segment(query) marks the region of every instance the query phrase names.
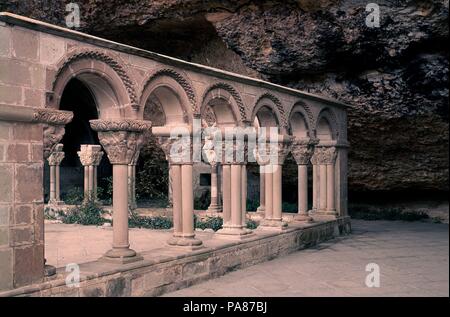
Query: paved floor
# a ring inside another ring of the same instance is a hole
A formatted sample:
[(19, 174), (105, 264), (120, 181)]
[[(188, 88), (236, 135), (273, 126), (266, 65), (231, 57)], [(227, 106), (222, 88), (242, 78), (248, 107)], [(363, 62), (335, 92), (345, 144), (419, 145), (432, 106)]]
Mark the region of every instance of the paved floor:
[[(300, 251), (290, 255), (243, 269), (189, 288), (166, 294), (164, 296), (280, 296), (449, 296), (449, 228), (447, 224), (439, 224), (416, 222), (411, 223), (396, 221), (360, 221), (352, 220), (353, 234), (321, 245), (316, 248)], [(365, 267), (370, 263), (378, 264), (380, 272), (380, 287), (367, 287), (365, 282), (368, 274)]]

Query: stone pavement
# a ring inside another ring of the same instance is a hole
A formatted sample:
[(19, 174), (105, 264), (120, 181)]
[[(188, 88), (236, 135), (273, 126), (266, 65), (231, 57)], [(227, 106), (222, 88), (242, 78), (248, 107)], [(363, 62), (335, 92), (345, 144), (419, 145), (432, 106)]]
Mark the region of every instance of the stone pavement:
[[(418, 222), (384, 221), (368, 221), (352, 220), (353, 234), (322, 244), (315, 248), (300, 251), (287, 256), (230, 273), (222, 277), (174, 292), (165, 294), (164, 296), (232, 296), (236, 297), (245, 296), (449, 296), (449, 228), (447, 224), (439, 224)], [(375, 263), (379, 265), (381, 275), (379, 288), (370, 288), (365, 285), (366, 276), (370, 273), (365, 270), (368, 263)]]

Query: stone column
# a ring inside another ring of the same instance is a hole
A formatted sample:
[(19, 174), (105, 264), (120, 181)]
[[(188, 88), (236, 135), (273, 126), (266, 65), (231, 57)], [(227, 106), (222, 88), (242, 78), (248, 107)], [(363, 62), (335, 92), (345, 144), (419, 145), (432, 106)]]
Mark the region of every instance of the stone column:
[(84, 167), (84, 201), (87, 201), (90, 197), (95, 200), (97, 199), (97, 166), (100, 164), (103, 153), (100, 145), (88, 145), (82, 144), (79, 151), (77, 152), (81, 162)]
[(138, 150), (128, 166), (128, 179), (129, 205), (131, 209), (133, 209), (137, 208), (136, 197), (136, 169), (137, 161), (139, 156), (139, 152)]
[(219, 164), (215, 162), (211, 162), (211, 200), (209, 208), (208, 206), (208, 211), (211, 212), (219, 212), (221, 209), (219, 203), (219, 197), (218, 192), (219, 194), (218, 181), (218, 168)]
[(50, 173), (50, 190), (49, 205), (61, 205), (65, 203), (60, 199), (60, 165), (63, 159), (64, 159), (63, 144), (57, 144), (53, 151), (47, 159), (49, 163)]
[(246, 229), (246, 225), (247, 199), (247, 168), (246, 164), (242, 164), (241, 171), (242, 175), (241, 176), (242, 200), (242, 204), (241, 208), (242, 212), (242, 224)]
[(144, 134), (150, 130), (151, 123), (149, 121), (133, 120), (128, 119), (119, 121), (105, 120), (91, 120), (90, 122), (92, 129), (98, 132), (100, 142), (105, 150), (113, 167), (113, 242), (112, 249), (106, 252), (102, 259), (123, 264), (143, 259), (135, 251), (130, 248), (129, 240), (128, 223), (128, 166), (131, 162), (137, 151), (139, 151), (143, 143)]
[(268, 142), (266, 145), (266, 153), (262, 153), (258, 152), (259, 158), (259, 163), (264, 165), (265, 175), (265, 217), (258, 228), (263, 229), (269, 229), (282, 230), (286, 228), (287, 224), (282, 219), (282, 167), (285, 159), (290, 150), (292, 143), (292, 138), (286, 135), (279, 135), (277, 141)]
[[(202, 241), (195, 237), (194, 226), (193, 193), (193, 188), (192, 153), (193, 149), (192, 144), (192, 137), (190, 137), (189, 144), (182, 148), (182, 152), (172, 152), (172, 146), (175, 142), (179, 143), (180, 139), (170, 137), (170, 131), (164, 131), (165, 127), (156, 127), (152, 129), (154, 135), (157, 136), (156, 140), (164, 152), (169, 162), (169, 175), (172, 188), (173, 221), (174, 225), (173, 236), (166, 242), (172, 246), (176, 246), (191, 249), (197, 249), (202, 247)], [(181, 147), (177, 144), (177, 151)]]
[(327, 147), (325, 154), (325, 160), (327, 179), (327, 186), (326, 209), (326, 214), (332, 215), (336, 215), (335, 200), (335, 162), (337, 157), (336, 148), (334, 147)]
[(319, 155), (318, 148), (315, 148), (312, 156), (310, 162), (311, 160), (313, 170), (312, 173), (313, 184), (312, 193), (312, 206), (311, 213), (315, 213), (318, 211), (319, 207), (319, 186), (320, 182), (319, 173)]
[(265, 178), (264, 167), (262, 166), (259, 167), (260, 173), (260, 204), (258, 208), (257, 207), (257, 212), (264, 212), (265, 210)]
[[(223, 196), (224, 200), (223, 205), (224, 221), (223, 228), (217, 231), (216, 235), (221, 238), (238, 239), (238, 240), (247, 238), (252, 236), (253, 232), (245, 227), (245, 208), (243, 208), (243, 199), (247, 196), (243, 187), (246, 182), (243, 178), (243, 169), (247, 159), (247, 146), (245, 142), (242, 144), (238, 144), (234, 141), (228, 140), (223, 143), (224, 149), (222, 152), (224, 156), (222, 160), (223, 164)], [(243, 151), (242, 159), (239, 158), (238, 151)], [(226, 153), (232, 153), (232, 159), (227, 157)]]
[(296, 140), (292, 148), (292, 153), (295, 160), (298, 166), (298, 214), (294, 218), (295, 220), (302, 221), (311, 222), (312, 218), (308, 214), (308, 165), (310, 160), (313, 153), (313, 143), (308, 140)]

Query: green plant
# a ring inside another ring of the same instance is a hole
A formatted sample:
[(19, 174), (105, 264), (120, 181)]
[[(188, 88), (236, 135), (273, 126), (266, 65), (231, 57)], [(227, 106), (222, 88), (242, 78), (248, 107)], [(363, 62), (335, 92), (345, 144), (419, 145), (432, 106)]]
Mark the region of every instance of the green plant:
[(195, 214), (194, 216), (194, 227), (205, 230), (203, 229), (211, 229), (215, 231), (216, 231), (222, 228), (223, 224), (223, 220), (222, 218), (217, 216), (215, 217), (211, 217), (209, 216), (204, 219), (199, 219)]
[(98, 199), (102, 201), (103, 203), (107, 205), (111, 205), (112, 203), (113, 184), (112, 183), (112, 176), (110, 176), (103, 179), (102, 180), (102, 186), (98, 186), (97, 189), (97, 195)]
[(77, 205), (83, 202), (84, 196), (83, 190), (82, 189), (78, 187), (73, 187), (75, 188), (72, 188), (62, 195), (62, 198), (64, 202), (68, 205)]
[(209, 191), (205, 191), (201, 196), (198, 196), (194, 197), (194, 209), (197, 210), (207, 210), (210, 205), (210, 198)]
[(62, 219), (63, 223), (70, 224), (74, 223), (84, 225), (102, 225), (109, 220), (103, 219), (103, 215), (105, 212), (97, 202), (90, 196), (86, 201), (79, 205), (70, 209), (65, 215), (62, 215)]
[(259, 206), (259, 201), (255, 200), (254, 200), (247, 199), (247, 202), (246, 207), (247, 211), (256, 211)]
[(252, 230), (257, 228), (258, 227), (258, 223), (255, 221), (250, 219), (250, 221), (249, 219), (246, 223), (246, 228), (251, 229), (252, 229)]
[(282, 205), (282, 211), (285, 212), (297, 212), (298, 210), (298, 208), (296, 204), (291, 203), (287, 202), (283, 202)]
[(136, 213), (133, 210), (130, 214), (129, 221), (129, 227), (132, 228), (136, 228), (159, 229), (169, 229), (173, 227), (173, 222), (171, 218), (158, 216), (154, 217), (146, 217), (140, 216)]

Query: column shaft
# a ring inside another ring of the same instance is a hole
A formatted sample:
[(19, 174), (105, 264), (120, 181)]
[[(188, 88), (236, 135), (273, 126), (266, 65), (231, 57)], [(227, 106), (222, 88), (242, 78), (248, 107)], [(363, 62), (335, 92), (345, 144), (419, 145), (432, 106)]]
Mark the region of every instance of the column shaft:
[(272, 210), (272, 219), (274, 220), (281, 221), (282, 217), (282, 165), (273, 165), (274, 169), (273, 174), (273, 190), (272, 205), (273, 203)]
[(327, 169), (325, 164), (320, 164), (319, 167), (319, 179), (320, 177), (319, 184), (319, 210), (322, 212), (326, 210), (327, 196)]
[(84, 198), (86, 201), (89, 195), (89, 173), (88, 166), (84, 166)]
[(51, 165), (49, 166), (50, 170), (50, 193), (49, 202), (52, 202), (56, 200), (56, 185), (55, 181), (56, 177), (56, 167), (55, 165)]
[(327, 198), (326, 209), (328, 213), (335, 213), (335, 178), (334, 165), (329, 164), (331, 165), (326, 165), (327, 177)]
[(298, 213), (302, 215), (307, 215), (308, 211), (308, 186), (307, 169), (307, 165), (298, 165)]
[(223, 223), (226, 224), (231, 220), (231, 168), (229, 164), (225, 164), (223, 165), (222, 166), (222, 180), (223, 206), (222, 205), (223, 212)]
[(241, 175), (242, 177), (241, 165), (237, 164), (232, 164), (231, 167), (231, 227), (238, 227), (242, 226), (242, 204)]
[(242, 202), (241, 210), (242, 214), (242, 224), (245, 228), (246, 224), (246, 220), (247, 196), (247, 168), (245, 164), (241, 166), (241, 182)]
[(193, 192), (192, 165), (186, 164), (181, 166), (182, 182), (182, 221), (183, 237), (188, 238), (194, 238), (194, 226), (193, 219), (194, 215), (193, 210)]
[(265, 173), (263, 172), (264, 168), (264, 166), (260, 166), (259, 168), (260, 172), (260, 201), (259, 206), (257, 210), (259, 212), (264, 212), (265, 208)]
[(319, 180), (318, 165), (314, 164), (312, 165), (313, 169), (313, 173), (312, 175), (313, 181), (313, 185), (312, 192), (313, 190), (312, 205), (312, 210), (315, 211), (318, 209), (318, 198), (319, 190), (318, 192), (319, 186)]
[(268, 165), (264, 165), (265, 175), (265, 219), (272, 219), (273, 211), (273, 173), (270, 166)]
[(60, 197), (60, 165), (56, 165), (55, 168), (55, 197), (56, 201), (60, 201), (61, 200)]
[(173, 193), (172, 199), (173, 209), (173, 216), (174, 232), (174, 236), (181, 236), (182, 231), (182, 198), (181, 165), (177, 165), (171, 164), (169, 171), (169, 176), (172, 180), (171, 185), (172, 183)]

